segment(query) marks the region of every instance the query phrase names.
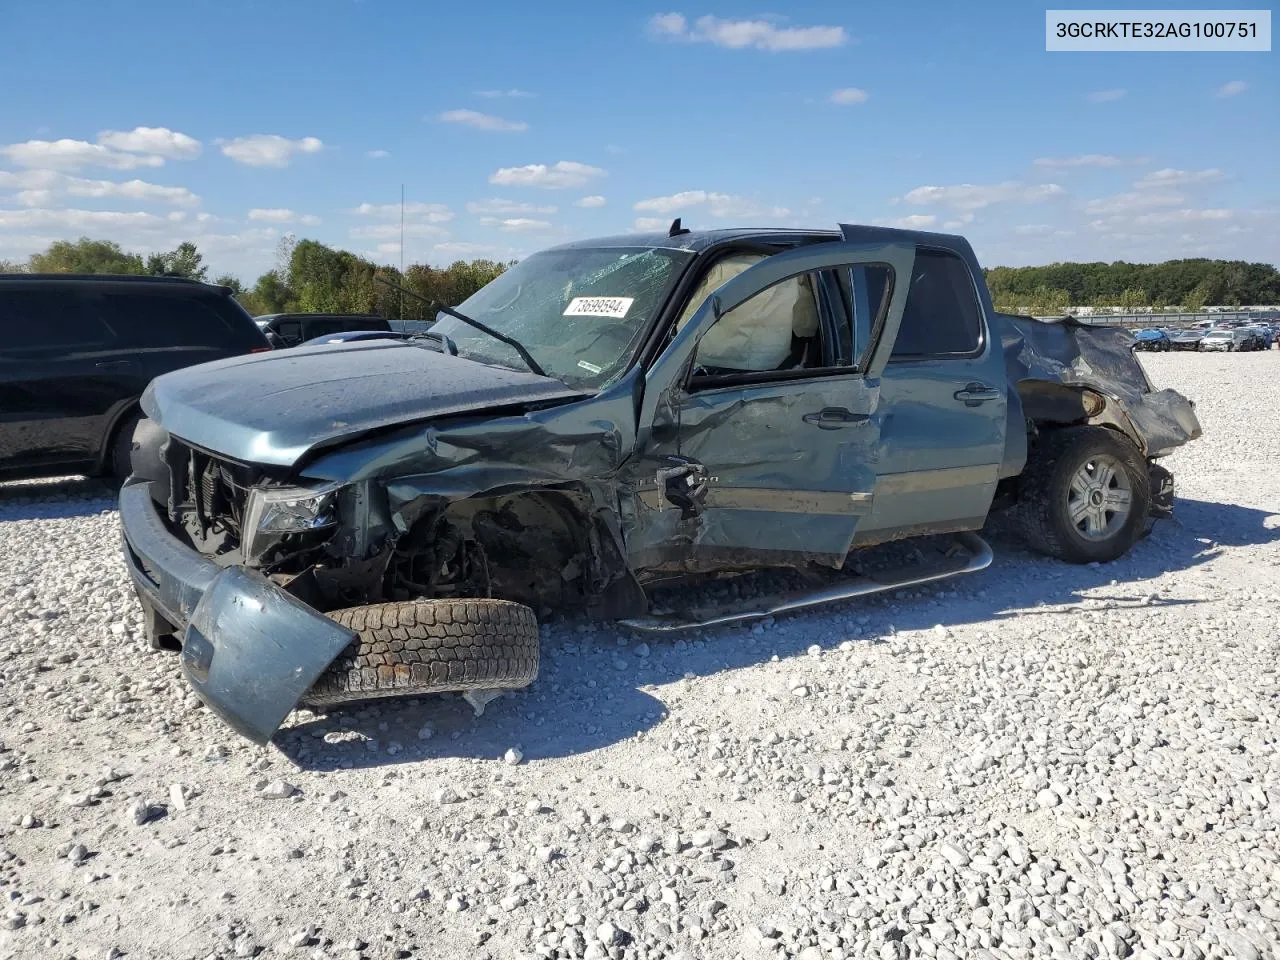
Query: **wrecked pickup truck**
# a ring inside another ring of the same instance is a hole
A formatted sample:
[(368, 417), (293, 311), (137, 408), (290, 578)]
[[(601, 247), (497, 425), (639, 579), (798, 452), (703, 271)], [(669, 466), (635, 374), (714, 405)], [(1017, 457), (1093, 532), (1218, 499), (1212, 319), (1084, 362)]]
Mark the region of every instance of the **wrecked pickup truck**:
[[(533, 682), (538, 669), (538, 616), (573, 608), (641, 630), (665, 630), (745, 619), (982, 569), (992, 556), (977, 532), (994, 509), (1009, 509), (1034, 548), (1068, 562), (1108, 561), (1125, 553), (1172, 504), (1172, 478), (1156, 461), (1200, 432), (1190, 401), (1149, 385), (1126, 331), (996, 314), (970, 245), (961, 237), (859, 226), (828, 230), (683, 230), (676, 221), (669, 232), (572, 243), (527, 257), (412, 340), (340, 344), (229, 359), (165, 375), (149, 386), (120, 505), (126, 559), (155, 648), (180, 649), (183, 671), (206, 704), (245, 736), (265, 743), (292, 708), (400, 694), (518, 688)], [(664, 609), (651, 599), (669, 584), (765, 569), (815, 577), (813, 587), (735, 607)], [(935, 565), (855, 575), (860, 547), (919, 536), (948, 540)]]

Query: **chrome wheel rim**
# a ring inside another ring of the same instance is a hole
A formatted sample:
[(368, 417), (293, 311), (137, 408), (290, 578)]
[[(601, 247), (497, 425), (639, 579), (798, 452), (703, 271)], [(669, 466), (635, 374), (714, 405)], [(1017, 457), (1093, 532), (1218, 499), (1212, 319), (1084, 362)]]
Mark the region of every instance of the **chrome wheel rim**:
[(1084, 462), (1072, 476), (1067, 493), (1067, 516), (1077, 533), (1088, 540), (1104, 540), (1113, 536), (1123, 528), (1129, 516), (1132, 500), (1132, 488), (1128, 474), (1121, 462), (1113, 456), (1100, 454)]

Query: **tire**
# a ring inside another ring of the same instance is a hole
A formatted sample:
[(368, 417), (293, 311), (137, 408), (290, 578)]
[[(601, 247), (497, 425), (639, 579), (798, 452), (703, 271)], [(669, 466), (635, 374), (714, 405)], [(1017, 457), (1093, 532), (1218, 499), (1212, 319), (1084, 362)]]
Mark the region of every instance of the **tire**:
[[(1108, 562), (1125, 554), (1145, 533), (1151, 500), (1148, 472), (1140, 452), (1127, 437), (1103, 427), (1072, 427), (1044, 433), (1030, 454), (1021, 479), (1017, 523), (1032, 549), (1070, 563)], [(1120, 504), (1118, 492), (1128, 490), (1128, 511), (1107, 510), (1107, 503)], [(1105, 470), (1112, 470), (1113, 478), (1104, 481)], [(1072, 518), (1073, 514), (1082, 518), (1077, 524)]]
[(135, 410), (125, 416), (117, 426), (111, 442), (108, 461), (106, 465), (109, 475), (122, 483), (132, 471), (132, 457), (134, 433), (142, 417), (141, 413)]
[(514, 689), (528, 686), (536, 678), (539, 666), (539, 636), (535, 615), (529, 606), (490, 598), (387, 603), (342, 609), (328, 613), (328, 617), (356, 632), (359, 636), (332, 663), (300, 701), (301, 706), (321, 706), (382, 697), (489, 689)]

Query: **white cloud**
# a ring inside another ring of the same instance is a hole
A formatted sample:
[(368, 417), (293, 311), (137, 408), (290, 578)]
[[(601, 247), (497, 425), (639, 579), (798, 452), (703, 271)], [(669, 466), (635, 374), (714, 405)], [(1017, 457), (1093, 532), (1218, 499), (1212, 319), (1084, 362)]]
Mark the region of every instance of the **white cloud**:
[(574, 206), (585, 208), (599, 208), (605, 206), (607, 201), (605, 197), (601, 195), (590, 195), (585, 196), (574, 202)]
[[(401, 234), (400, 223), (386, 223), (357, 226), (351, 229), (348, 234), (354, 238), (378, 240), (398, 239)], [(404, 225), (403, 232), (406, 237), (414, 238), (429, 237), (444, 237), (449, 235), (447, 230), (434, 224), (418, 222), (411, 222)]]
[(1216, 182), (1225, 178), (1221, 169), (1213, 168), (1193, 171), (1165, 168), (1147, 174), (1135, 181), (1134, 186), (1139, 189), (1164, 188), (1194, 184)]
[(1229, 220), (1235, 217), (1235, 211), (1220, 208), (1210, 209), (1196, 209), (1184, 208), (1179, 210), (1164, 211), (1144, 214), (1134, 218), (1134, 222), (1140, 224), (1166, 224)]
[(1239, 95), (1247, 90), (1249, 86), (1246, 82), (1238, 80), (1234, 80), (1228, 82), (1219, 88), (1216, 95), (1220, 98), (1227, 98)]
[(771, 51), (796, 51), (840, 47), (848, 41), (848, 33), (840, 26), (782, 27), (769, 20), (730, 20), (707, 15), (700, 17), (691, 24), (681, 13), (667, 13), (653, 16), (648, 24), (649, 32), (659, 38), (684, 42), (703, 42), (730, 49), (752, 48)]
[(0, 229), (20, 229), (61, 228), (69, 231), (103, 229), (160, 227), (166, 224), (165, 218), (147, 212), (93, 211), (78, 209), (46, 209), (35, 208), (20, 210), (0, 210)]
[[(447, 205), (438, 203), (429, 203), (413, 201), (405, 204), (402, 210), (406, 219), (415, 219), (430, 223), (442, 223), (454, 219), (454, 214)], [(356, 215), (386, 219), (400, 219), (402, 209), (399, 203), (378, 204), (363, 203), (348, 212)]]
[(471, 127), (479, 130), (505, 132), (522, 132), (528, 130), (529, 126), (526, 122), (508, 120), (504, 118), (468, 109), (456, 109), (443, 112), (437, 117), (441, 122), (452, 123)]
[(272, 134), (255, 134), (249, 136), (217, 141), (223, 154), (237, 163), (258, 167), (286, 167), (295, 155), (317, 153), (324, 148), (323, 142), (315, 137), (305, 137), (295, 140)]
[(1033, 160), (1035, 166), (1045, 168), (1066, 168), (1085, 167), (1108, 168), (1122, 165), (1124, 161), (1114, 155), (1096, 154), (1085, 154), (1061, 157), (1043, 157)]
[(864, 90), (855, 87), (839, 88), (832, 92), (829, 97), (830, 102), (840, 105), (852, 105), (864, 103), (868, 100), (869, 94)]
[(0, 187), (15, 187), (21, 189), (16, 198), (26, 206), (46, 206), (57, 196), (71, 196), (100, 199), (109, 198), (124, 198), (148, 202), (157, 202), (183, 206), (194, 206), (200, 204), (200, 198), (187, 188), (157, 185), (137, 179), (121, 182), (73, 177), (54, 170), (33, 169), (15, 172), (0, 170)]
[(489, 179), (490, 183), (505, 186), (523, 186), (547, 189), (559, 189), (581, 187), (607, 174), (603, 169), (578, 162), (561, 160), (552, 165), (540, 164), (530, 164), (518, 167), (499, 168)]
[(446, 255), (469, 256), (477, 256), (483, 254), (492, 254), (504, 249), (490, 245), (471, 242), (455, 241), (448, 241), (436, 244), (431, 248), (434, 252)]
[(307, 214), (300, 215), (291, 209), (285, 208), (255, 208), (248, 211), (248, 219), (252, 221), (279, 223), (291, 223), (295, 221), (304, 225), (316, 225), (322, 222), (318, 216)]
[(649, 232), (668, 229), (670, 221), (662, 218), (648, 217), (640, 217), (633, 220), (633, 230), (640, 232)]
[(764, 217), (781, 218), (790, 215), (790, 209), (783, 207), (765, 207), (739, 195), (693, 190), (648, 199), (635, 203), (633, 209), (639, 212), (670, 214), (705, 207), (710, 215), (717, 218)]
[(937, 216), (930, 214), (917, 214), (896, 218), (882, 219), (874, 221), (879, 225), (907, 229), (922, 229), (933, 227), (937, 222)]
[(1053, 183), (1029, 186), (1016, 181), (1007, 181), (999, 184), (985, 185), (963, 184), (948, 186), (922, 186), (909, 191), (903, 199), (914, 205), (939, 205), (960, 211), (970, 211), (980, 209), (995, 203), (1015, 202), (1020, 203), (1032, 203), (1044, 201), (1066, 193), (1061, 186)]
[(389, 157), (390, 155), (389, 151), (382, 149), (373, 149), (366, 152), (366, 157), (373, 159), (381, 159)]
[(1185, 202), (1185, 197), (1181, 194), (1172, 192), (1166, 193), (1154, 191), (1136, 191), (1122, 193), (1088, 201), (1085, 206), (1085, 212), (1091, 215), (1104, 215), (1124, 213), (1164, 206), (1176, 206)]
[(187, 188), (154, 184), (137, 179), (119, 182), (68, 177), (65, 181), (64, 192), (71, 196), (98, 198), (126, 198), (144, 201), (152, 201), (184, 206), (194, 206), (200, 204), (200, 198)]
[(1127, 90), (1122, 88), (1109, 89), (1091, 92), (1086, 96), (1089, 101), (1097, 103), (1118, 101), (1127, 95)]
[(552, 214), (557, 211), (557, 207), (553, 205), (539, 205), (531, 203), (514, 201), (500, 198), (491, 198), (486, 200), (470, 202), (466, 204), (466, 208), (469, 213), (480, 215), (541, 214)]
[(157, 155), (141, 155), (118, 151), (102, 145), (71, 139), (61, 139), (56, 141), (34, 140), (0, 147), (0, 155), (7, 156), (12, 163), (24, 167), (57, 170), (77, 170), (86, 166), (95, 166), (121, 170), (129, 170), (141, 167), (158, 167), (164, 164), (164, 158)]
[(126, 152), (160, 156), (172, 159), (191, 159), (201, 155), (202, 143), (188, 135), (162, 127), (148, 127), (140, 126), (129, 132), (113, 131), (102, 131), (97, 138), (97, 142), (105, 147)]
[(500, 221), (500, 229), (510, 232), (535, 232), (550, 229), (552, 225), (549, 221), (529, 218), (507, 218)]
[(476, 95), (485, 98), (493, 99), (496, 98), (504, 98), (526, 99), (536, 97), (535, 93), (516, 88), (510, 89), (492, 89), (476, 91)]

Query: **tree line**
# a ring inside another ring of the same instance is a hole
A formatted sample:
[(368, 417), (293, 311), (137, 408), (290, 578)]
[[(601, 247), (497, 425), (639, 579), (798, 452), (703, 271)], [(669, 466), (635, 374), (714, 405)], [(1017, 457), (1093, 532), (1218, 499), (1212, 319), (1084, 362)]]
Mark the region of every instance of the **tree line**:
[[(173, 250), (147, 256), (126, 252), (115, 242), (82, 238), (77, 241), (56, 241), (41, 253), (33, 254), (25, 264), (0, 261), (0, 272), (66, 273), (177, 276), (229, 287), (238, 301), (253, 315), (291, 312), (375, 313), (390, 319), (426, 320), (435, 318), (433, 304), (457, 305), (501, 273), (509, 264), (484, 259), (457, 261), (444, 269), (416, 263), (401, 271), (394, 267), (377, 265), (355, 254), (310, 240), (297, 241), (288, 235), (278, 245), (275, 265), (248, 287), (229, 273), (211, 278), (196, 244), (184, 241)], [(379, 281), (378, 277), (417, 295), (407, 296)]]
[(1120, 307), (1129, 311), (1137, 308), (1199, 310), (1208, 305), (1236, 306), (1280, 303), (1280, 271), (1270, 264), (1204, 259), (1184, 259), (1152, 264), (1129, 263), (1124, 261), (1079, 263), (1067, 262), (1031, 267), (996, 267), (983, 271), (997, 309), (1014, 312), (1024, 311), (1039, 315), (1059, 314), (1069, 307)]
[[(311, 312), (376, 313), (391, 319), (425, 320), (434, 317), (433, 304), (457, 305), (498, 275), (510, 264), (489, 260), (458, 261), (443, 269), (415, 263), (404, 270), (378, 264), (347, 251), (286, 235), (278, 247), (275, 265), (248, 287), (232, 275), (216, 276), (212, 282), (229, 287), (250, 313)], [(1206, 259), (1185, 259), (1153, 264), (1120, 262), (1060, 263), (1031, 267), (994, 267), (984, 271), (996, 308), (1003, 311), (1050, 315), (1063, 313), (1070, 307), (1106, 307), (1199, 310), (1208, 305), (1280, 304), (1280, 271), (1268, 264)], [(208, 269), (195, 243), (185, 242), (170, 251), (143, 255), (127, 252), (114, 242), (82, 238), (77, 241), (58, 241), (23, 264), (0, 262), (0, 271), (61, 272), (180, 276), (208, 281)], [(418, 295), (412, 298), (378, 281), (379, 277)]]

